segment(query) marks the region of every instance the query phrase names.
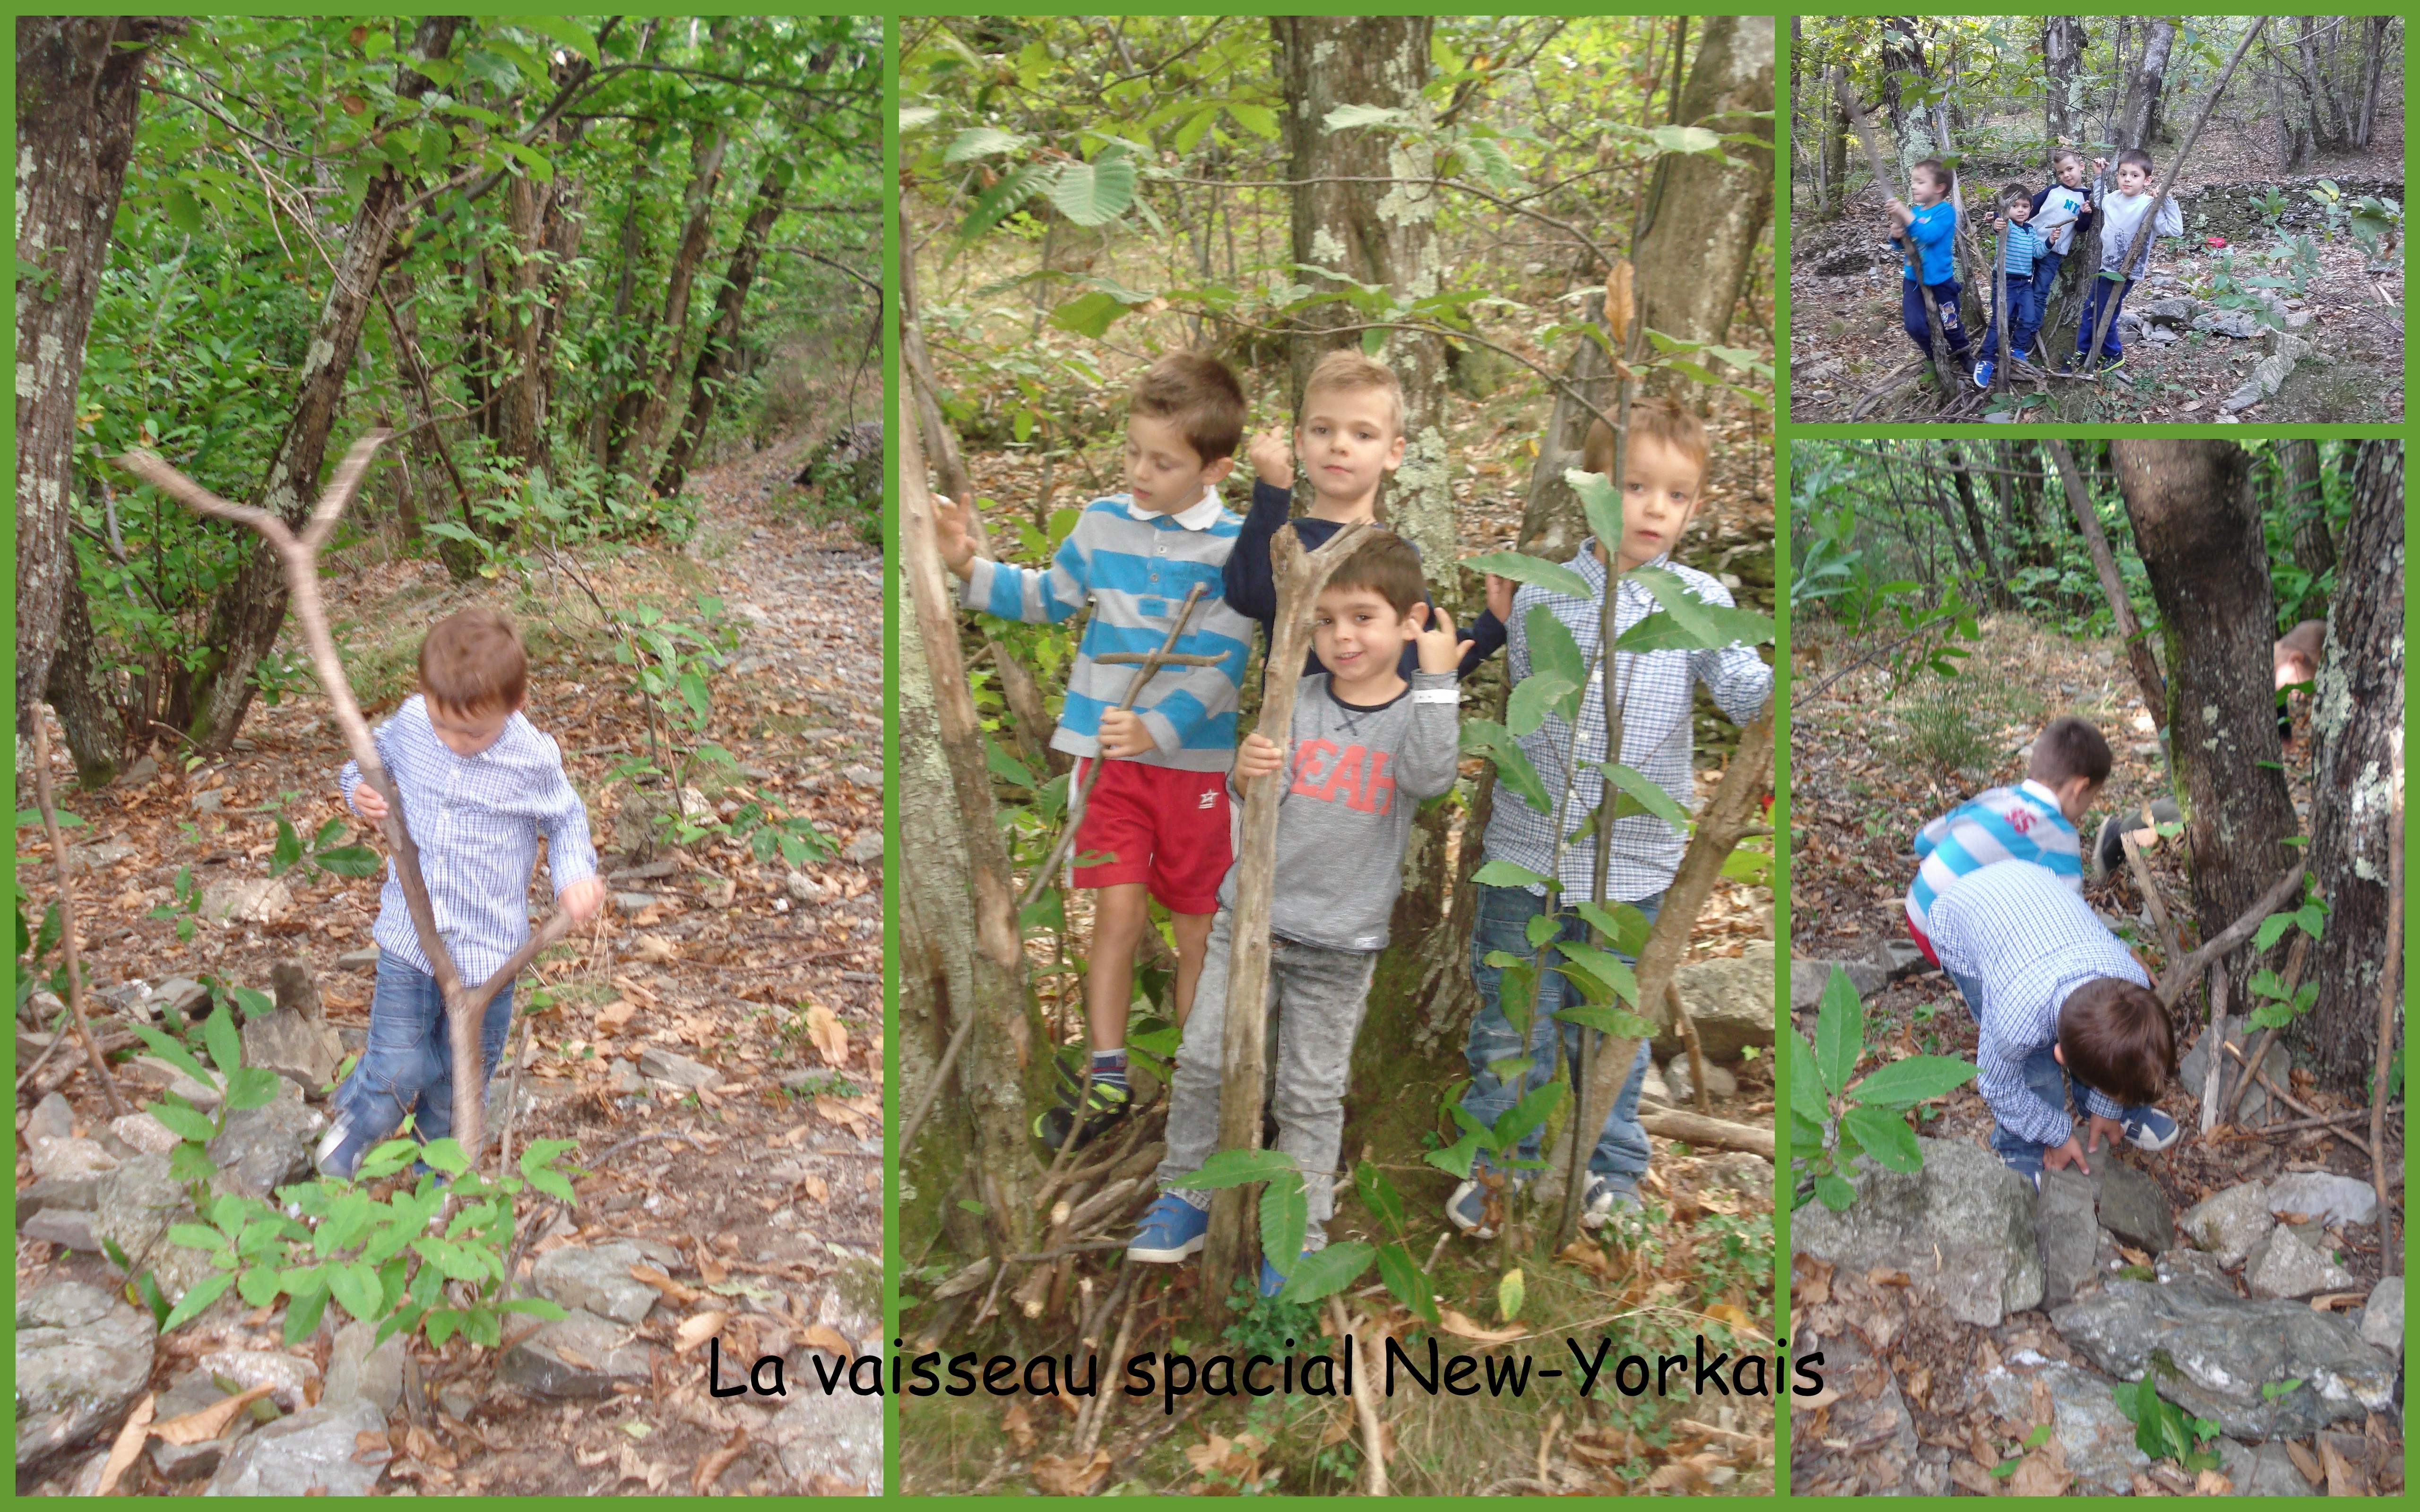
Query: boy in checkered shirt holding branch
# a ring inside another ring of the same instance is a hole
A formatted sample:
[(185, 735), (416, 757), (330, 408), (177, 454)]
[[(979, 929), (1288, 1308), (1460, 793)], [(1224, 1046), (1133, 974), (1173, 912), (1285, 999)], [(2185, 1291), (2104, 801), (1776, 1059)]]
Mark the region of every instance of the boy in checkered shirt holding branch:
[[(1734, 723), (1751, 719), (1772, 690), (1773, 670), (1745, 643), (1717, 649), (1616, 653), (1614, 677), (1621, 700), (1622, 748), (1612, 753), (1601, 676), (1589, 677), (1575, 727), (1554, 713), (1520, 743), (1548, 794), (1559, 798), (1560, 824), (1503, 785), (1497, 787), (1483, 856), (1558, 878), (1565, 900), (1591, 897), (1595, 847), (1578, 834), (1601, 800), (1601, 764), (1615, 758), (1652, 779), (1684, 809), (1694, 806), (1691, 716), (1694, 687), (1700, 682)], [(1669, 570), (1707, 605), (1730, 609), (1734, 601), (1716, 579), (1668, 560), (1700, 502), (1707, 450), (1704, 429), (1695, 414), (1668, 399), (1648, 399), (1632, 407), (1622, 476), (1623, 532), (1619, 544), (1587, 541), (1568, 565), (1591, 586), (1585, 600), (1529, 584), (1518, 588), (1504, 624), (1492, 611), (1474, 628), (1479, 648), (1505, 634), (1515, 686), (1531, 671), (1527, 620), (1533, 608), (1546, 607), (1584, 651), (1599, 646), (1606, 575), (1652, 564)], [(1461, 1107), (1490, 1127), (1524, 1095), (1552, 1078), (1561, 1047), (1576, 1078), (1579, 1027), (1553, 1016), (1581, 995), (1559, 972), (1541, 971), (1526, 1042), (1501, 1008), (1503, 969), (1487, 963), (1492, 952), (1537, 957), (1527, 927), (1548, 907), (1544, 885), (1478, 887), (1470, 964), (1482, 1003), (1469, 1028), (1466, 1055), (1472, 1079)], [(1650, 1051), (1642, 1041), (1623, 1088), (1592, 1149), (1583, 1224), (1598, 1228), (1619, 1205), (1637, 1205), (1637, 1182), (1650, 1164), (1651, 1147), (1636, 1114)], [(1612, 826), (1606, 897), (1653, 918), (1686, 846), (1664, 819), (1649, 814), (1620, 818)], [(1449, 1198), (1448, 1216), (1457, 1227), (1482, 1239), (1494, 1233), (1480, 1168)], [(1617, 588), (1617, 635), (1640, 622), (1659, 607), (1646, 585), (1627, 579)], [(1587, 920), (1566, 912), (1552, 941), (1584, 943), (1590, 935)], [(1525, 1074), (1508, 1082), (1493, 1068), (1526, 1054)], [(1535, 1160), (1542, 1135), (1534, 1129), (1523, 1138), (1515, 1158)]]
[[(466, 982), (482, 982), (509, 960), (530, 934), (526, 896), (541, 833), (546, 837), (558, 905), (577, 924), (593, 918), (605, 899), (583, 803), (564, 772), (559, 747), (520, 714), (528, 691), (526, 653), (511, 621), (494, 609), (472, 608), (442, 620), (427, 633), (419, 655), (420, 693), (373, 733), (391, 781), (399, 788), (439, 932)], [(316, 1154), (322, 1175), (350, 1178), (367, 1152), (411, 1117), (414, 1135), (425, 1144), (452, 1133), (453, 1088), (444, 997), (422, 950), (391, 861), (373, 933), (380, 950), (366, 1049), (331, 1100), (334, 1118)], [(512, 1017), (511, 983), (490, 1001), (481, 1026), (483, 1088), (497, 1069)], [(388, 812), (385, 800), (348, 761), (339, 783), (350, 810), (376, 825)]]

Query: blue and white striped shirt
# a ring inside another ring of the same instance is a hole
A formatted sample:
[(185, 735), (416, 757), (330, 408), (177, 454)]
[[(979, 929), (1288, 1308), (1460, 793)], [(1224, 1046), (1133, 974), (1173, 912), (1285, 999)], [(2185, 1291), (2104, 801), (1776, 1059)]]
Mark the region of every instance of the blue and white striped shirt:
[[(440, 934), (465, 981), (475, 985), (503, 965), (530, 935), (527, 895), (541, 832), (549, 841), (549, 868), (555, 893), (597, 872), (584, 804), (565, 775), (558, 745), (516, 712), (495, 743), (474, 756), (458, 756), (437, 737), (421, 697), (414, 696), (372, 733), (381, 760), (402, 795), (405, 817), (416, 846)], [(420, 946), (391, 859), (373, 932), (376, 944), (425, 972), (434, 972)], [(349, 808), (362, 778), (357, 763), (348, 761), (340, 775), (340, 789)]]
[[(1624, 708), (1621, 761), (1662, 787), (1683, 809), (1694, 809), (1691, 714), (1694, 684), (1703, 681), (1718, 707), (1736, 723), (1753, 717), (1772, 688), (1774, 671), (1745, 643), (1718, 649), (1616, 653), (1615, 682)], [(1577, 771), (1565, 766), (1575, 737), (1572, 724), (1554, 713), (1520, 742), (1549, 795), (1562, 795), (1562, 835), (1574, 835), (1597, 805), (1605, 784), (1598, 766), (1610, 758), (1602, 677), (1591, 675), (1578, 711)], [(1499, 783), (1484, 839), (1484, 854), (1544, 874), (1559, 874), (1564, 898), (1587, 899), (1593, 880), (1593, 840), (1566, 844), (1557, 873), (1555, 820)], [(1543, 603), (1572, 633), (1585, 657), (1599, 646), (1606, 564), (1598, 561), (1591, 540), (1584, 540), (1568, 565), (1591, 586), (1586, 600), (1528, 584), (1518, 589), (1508, 630), (1508, 668), (1513, 687), (1531, 672), (1527, 620), (1531, 609)], [(1634, 814), (1618, 821), (1612, 828), (1606, 897), (1633, 903), (1658, 893), (1672, 881), (1686, 841), (1654, 814)], [(1653, 612), (1658, 603), (1646, 586), (1627, 578), (1616, 587), (1616, 638)], [(1661, 556), (1653, 563), (1679, 577), (1701, 602), (1728, 609), (1734, 603), (1719, 580)]]
[(1960, 878), (1995, 862), (2011, 859), (2033, 862), (2061, 877), (2071, 889), (2081, 892), (2080, 837), (2058, 806), (2055, 794), (2044, 784), (2028, 779), (2021, 787), (1989, 789), (1922, 827), (1913, 848), (1921, 864), (1905, 900), (1912, 934), (1931, 958), (1929, 914), (1938, 901)]
[(1249, 652), (1251, 623), (1223, 599), (1223, 570), (1242, 524), (1209, 489), (1199, 502), (1171, 516), (1139, 510), (1123, 495), (1089, 504), (1047, 569), (1029, 569), (977, 557), (962, 594), (966, 606), (1009, 620), (1058, 623), (1077, 612), (1089, 598), (1094, 607), (1073, 665), (1052, 747), (1080, 757), (1097, 756), (1100, 717), (1122, 702), (1139, 669), (1134, 664), (1104, 666), (1095, 657), (1117, 653), (1145, 654), (1159, 649), (1193, 584), (1208, 587), (1175, 649), (1180, 654), (1218, 656), (1216, 666), (1166, 666), (1154, 676), (1135, 704), (1157, 748), (1137, 759), (1147, 764), (1187, 770), (1226, 772), (1233, 766), (1242, 677)]
[[(2077, 988), (2097, 978), (2118, 978), (2144, 987), (2151, 985), (2143, 968), (2077, 892), (2045, 868), (2025, 861), (1999, 861), (1968, 874), (1932, 907), (1932, 940), (1945, 968), (1982, 985), (1978, 1044), (1978, 1087), (2001, 1126), (2028, 1140), (2050, 1146), (2065, 1144), (2073, 1128), (2066, 1107), (2054, 1108), (2027, 1088), (2023, 1067), (2030, 1055), (2057, 1041), (2059, 1010)], [(2116, 1119), (2124, 1110), (2115, 1100), (2087, 1086), (2086, 1103), (2094, 1114)]]
[(2005, 228), (2006, 235), (2005, 270), (2012, 280), (2030, 278), (2036, 260), (2045, 249), (2041, 238), (2030, 224), (2009, 222)]

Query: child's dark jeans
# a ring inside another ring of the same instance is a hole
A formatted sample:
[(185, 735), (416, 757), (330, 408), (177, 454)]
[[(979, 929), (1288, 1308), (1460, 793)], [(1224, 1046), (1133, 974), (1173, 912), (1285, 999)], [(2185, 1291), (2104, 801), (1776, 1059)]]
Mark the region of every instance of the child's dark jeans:
[[(2042, 316), (2037, 288), (2031, 279), (2010, 276), (2006, 284), (2010, 327), (2009, 334), (2009, 353), (2011, 359), (2027, 359)], [(1978, 350), (1980, 360), (1997, 363), (2001, 358), (1995, 336), (1996, 321), (1988, 317)]]
[[(453, 1113), (452, 1060), (443, 999), (436, 980), (389, 952), (380, 951), (366, 1046), (353, 1072), (333, 1095), (330, 1105), (337, 1117), (330, 1149), (321, 1155), (322, 1169), (333, 1165), (349, 1175), (367, 1149), (390, 1135), (407, 1115), (412, 1117), (414, 1136), (424, 1144), (451, 1134)], [(513, 986), (508, 983), (489, 1005), (482, 1025), (482, 1090), (498, 1067), (511, 1023)]]
[[(1552, 1017), (1567, 1005), (1583, 1001), (1581, 991), (1558, 970), (1541, 970), (1527, 1042), (1504, 1014), (1500, 1000), (1503, 969), (1486, 963), (1490, 952), (1503, 951), (1535, 960), (1540, 951), (1528, 943), (1527, 925), (1544, 911), (1545, 900), (1521, 887), (1477, 886), (1470, 967), (1482, 1002), (1467, 1034), (1466, 1057), (1472, 1079), (1460, 1105), (1478, 1121), (1491, 1126), (1525, 1094), (1545, 1085), (1555, 1072), (1559, 1043), (1576, 1073), (1581, 1027)], [(1590, 1159), (1591, 1172), (1635, 1178), (1648, 1170), (1652, 1151), (1646, 1134), (1637, 1121), (1637, 1109), (1650, 1047), (1642, 1041)], [(1586, 943), (1590, 926), (1575, 914), (1566, 913), (1552, 942)], [(1531, 1063), (1518, 1083), (1504, 1082), (1490, 1066), (1528, 1053)], [(1542, 1131), (1532, 1129), (1513, 1153), (1519, 1159), (1537, 1159)], [(1660, 893), (1634, 904), (1652, 922), (1663, 900)]]
[(2133, 279), (2119, 282), (2095, 276), (2086, 296), (2079, 321), (2074, 350), (2078, 358), (2086, 357), (2103, 304), (2115, 301), (2115, 307), (2109, 317), (2109, 327), (2102, 347), (2102, 355), (2109, 360), (2123, 357), (2118, 322), (2124, 299), (2133, 285)]
[(1922, 291), (1913, 277), (1902, 277), (1903, 327), (1914, 343), (1929, 359), (1931, 353), (1923, 297), (1929, 293), (1937, 310), (1946, 344), (1953, 357), (1963, 359), (1968, 352), (1968, 337), (1959, 316), (1961, 286), (1955, 278), (1923, 287)]

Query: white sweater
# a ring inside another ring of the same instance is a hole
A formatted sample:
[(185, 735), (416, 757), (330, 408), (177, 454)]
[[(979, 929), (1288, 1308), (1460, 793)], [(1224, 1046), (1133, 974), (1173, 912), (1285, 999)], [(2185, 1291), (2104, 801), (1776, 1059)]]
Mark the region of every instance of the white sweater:
[[(2100, 204), (2101, 270), (2116, 270), (2122, 263), (2144, 217), (2154, 202), (2154, 194), (2128, 195), (2113, 193)], [(2184, 231), (2180, 209), (2173, 196), (2161, 204), (2153, 236), (2179, 236)], [(2126, 277), (2138, 278), (2149, 270), (2150, 249), (2148, 239), (2140, 257)]]

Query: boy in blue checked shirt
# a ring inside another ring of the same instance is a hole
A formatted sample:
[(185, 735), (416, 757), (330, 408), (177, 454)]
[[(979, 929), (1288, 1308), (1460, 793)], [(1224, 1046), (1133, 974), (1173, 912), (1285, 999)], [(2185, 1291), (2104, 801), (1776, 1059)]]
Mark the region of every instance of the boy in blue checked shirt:
[[(2002, 1161), (2039, 1186), (2043, 1168), (2089, 1170), (2087, 1154), (2121, 1138), (2146, 1151), (2165, 1150), (2180, 1137), (2178, 1124), (2151, 1105), (2176, 1068), (2177, 1057), (2168, 1017), (2141, 964), (2066, 882), (2031, 861), (2003, 860), (1975, 871), (1932, 906), (1931, 938), (1945, 970), (1977, 987), (1967, 1005), (1978, 1026), (1978, 1087), (1995, 1117), (1992, 1146)], [(2086, 1135), (2079, 1141), (2070, 1103), (2086, 1115)]]
[[(1024, 569), (976, 556), (964, 507), (936, 500), (936, 541), (945, 563), (966, 582), (965, 604), (1005, 619), (1057, 623), (1093, 603), (1051, 747), (1079, 758), (1071, 791), (1080, 790), (1088, 763), (1106, 763), (1077, 823), (1076, 854), (1098, 858), (1075, 868), (1076, 887), (1095, 890), (1094, 938), (1085, 981), (1092, 1076), (1078, 1108), (1080, 1081), (1063, 1084), (1064, 1104), (1039, 1117), (1034, 1133), (1054, 1149), (1073, 1136), (1079, 1147), (1126, 1112), (1131, 1100), (1125, 1043), (1133, 964), (1155, 896), (1171, 911), (1179, 958), (1173, 995), (1180, 1023), (1190, 1010), (1232, 846), (1227, 776), (1234, 761), (1240, 682), (1249, 653), (1250, 623), (1221, 598), (1222, 574), (1241, 524), (1221, 503), (1216, 486), (1231, 472), (1246, 409), (1241, 388), (1224, 363), (1202, 353), (1176, 352), (1158, 360), (1136, 382), (1130, 404), (1125, 461), (1129, 492), (1090, 503), (1047, 569)], [(1118, 709), (1137, 669), (1096, 661), (1103, 654), (1153, 652), (1163, 644), (1192, 586), (1207, 585), (1175, 652), (1218, 658), (1214, 665), (1164, 667), (1128, 710)]]
[[(2082, 887), (2081, 841), (2077, 825), (2104, 786), (2113, 760), (2104, 737), (2087, 721), (2070, 716), (2055, 719), (2039, 733), (2030, 749), (2026, 780), (2018, 787), (1991, 788), (1926, 825), (1914, 841), (1919, 867), (1905, 900), (1911, 935), (1928, 961), (1940, 964), (1930, 939), (1929, 913), (1962, 876), (2000, 860), (2016, 859), (2041, 865), (2080, 894)], [(1970, 982), (1957, 981), (1973, 1007), (1979, 997)]]
[[(494, 609), (472, 608), (437, 624), (423, 641), (419, 657), (420, 691), (373, 733), (390, 779), (399, 787), (440, 934), (466, 983), (483, 982), (518, 950), (530, 934), (526, 894), (543, 833), (558, 904), (577, 923), (594, 917), (604, 899), (583, 804), (565, 774), (558, 746), (520, 714), (527, 689), (527, 658), (513, 623)], [(380, 949), (366, 1046), (358, 1065), (331, 1099), (334, 1119), (315, 1157), (322, 1175), (349, 1178), (371, 1149), (411, 1117), (414, 1135), (426, 1143), (450, 1134), (453, 1110), (452, 1063), (442, 995), (422, 949), (391, 862), (372, 934)], [(513, 1012), (510, 983), (490, 1001), (481, 1026), (483, 1088), (498, 1066)], [(340, 789), (352, 810), (375, 824), (384, 821), (388, 804), (349, 761), (340, 773)]]
[[(2008, 220), (2003, 258), (2007, 310), (1989, 316), (1981, 337), (1980, 355), (1973, 373), (1978, 388), (1990, 389), (1996, 368), (1995, 324), (2003, 315), (2010, 321), (2009, 352), (2013, 361), (2023, 361), (2031, 348), (2040, 325), (2044, 289), (2036, 286), (2034, 271), (2045, 250), (2041, 238), (2028, 224), (2032, 213), (2032, 193), (2022, 183), (2010, 183), (2001, 193), (2001, 204)], [(1996, 218), (1986, 213), (1987, 224)]]
[[(1707, 452), (1704, 429), (1694, 413), (1668, 399), (1637, 402), (1631, 411), (1622, 478), (1623, 534), (1612, 552), (1591, 538), (1568, 564), (1591, 586), (1586, 600), (1527, 584), (1516, 591), (1507, 626), (1511, 677), (1515, 686), (1531, 671), (1526, 622), (1532, 608), (1544, 604), (1585, 649), (1599, 645), (1606, 575), (1653, 563), (1673, 572), (1705, 604), (1730, 608), (1733, 599), (1714, 578), (1667, 560), (1699, 505)], [(1491, 1127), (1526, 1092), (1544, 1085), (1555, 1072), (1559, 1045), (1576, 1073), (1579, 1027), (1552, 1017), (1580, 995), (1559, 972), (1541, 972), (1527, 1042), (1501, 1010), (1502, 969), (1486, 963), (1493, 951), (1535, 958), (1527, 925), (1545, 912), (1545, 887), (1477, 886), (1470, 966), (1482, 1003), (1468, 1030), (1466, 1059), (1473, 1079), (1461, 1106)], [(1614, 676), (1622, 700), (1623, 739), (1620, 760), (1656, 782), (1683, 808), (1693, 807), (1691, 714), (1694, 685), (1703, 683), (1723, 713), (1737, 723), (1752, 717), (1772, 690), (1773, 670), (1744, 643), (1717, 650), (1617, 653)], [(1574, 766), (1575, 727), (1555, 714), (1521, 743), (1549, 795), (1560, 796), (1561, 837), (1552, 816), (1499, 785), (1484, 837), (1484, 856), (1558, 877), (1564, 900), (1588, 900), (1593, 884), (1594, 843), (1575, 837), (1602, 796), (1601, 764), (1611, 757), (1601, 678), (1590, 677), (1578, 716)], [(1637, 1205), (1637, 1181), (1650, 1164), (1651, 1148), (1636, 1115), (1649, 1051), (1643, 1041), (1591, 1154), (1583, 1224), (1601, 1227), (1617, 1205)], [(1684, 850), (1684, 840), (1653, 815), (1631, 815), (1613, 825), (1606, 897), (1653, 918)], [(1449, 1220), (1480, 1239), (1493, 1235), (1486, 1192), (1476, 1169), (1448, 1200)], [(1645, 585), (1626, 579), (1617, 589), (1617, 633), (1630, 629), (1658, 607)], [(1553, 942), (1586, 942), (1588, 925), (1566, 912)], [(1524, 1076), (1507, 1083), (1491, 1067), (1527, 1053), (1530, 1063)], [(1535, 1159), (1541, 1135), (1533, 1130), (1522, 1142), (1516, 1158)], [(1557, 871), (1558, 838), (1568, 840)]]

